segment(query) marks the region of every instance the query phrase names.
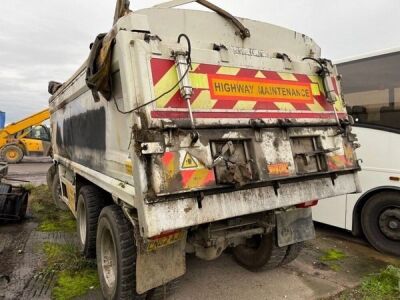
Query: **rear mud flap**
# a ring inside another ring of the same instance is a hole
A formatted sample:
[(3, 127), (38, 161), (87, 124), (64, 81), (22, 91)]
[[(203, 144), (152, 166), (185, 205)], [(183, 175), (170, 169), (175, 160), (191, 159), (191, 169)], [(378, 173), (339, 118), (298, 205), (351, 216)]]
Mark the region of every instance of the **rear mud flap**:
[(138, 251), (136, 265), (136, 272), (137, 276), (136, 281), (136, 287), (137, 293), (142, 294), (156, 287), (161, 286), (185, 274), (186, 270), (185, 252), (186, 240), (186, 233), (183, 239), (172, 244), (153, 251), (147, 251), (142, 248), (142, 250)]
[(276, 215), (277, 235), (278, 246), (281, 247), (308, 240), (315, 239), (315, 234), (314, 225), (312, 219), (312, 212), (311, 208), (306, 208), (302, 209), (298, 209), (292, 210), (285, 212), (280, 213)]

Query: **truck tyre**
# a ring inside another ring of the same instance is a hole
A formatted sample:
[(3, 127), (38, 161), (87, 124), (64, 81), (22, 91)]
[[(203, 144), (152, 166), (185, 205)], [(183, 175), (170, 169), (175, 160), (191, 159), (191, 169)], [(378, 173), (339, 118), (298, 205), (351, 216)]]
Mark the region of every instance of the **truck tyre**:
[(96, 254), (96, 239), (98, 220), (101, 210), (104, 206), (104, 199), (105, 195), (103, 191), (92, 185), (87, 185), (80, 188), (77, 204), (77, 233), (78, 233), (80, 249), (83, 255), (87, 258), (94, 258)]
[(379, 251), (395, 255), (400, 256), (400, 193), (393, 191), (387, 191), (375, 194), (368, 199), (361, 211), (361, 223), (364, 234), (371, 245)]
[(7, 163), (14, 164), (18, 163), (23, 159), (24, 155), (23, 150), (19, 147), (16, 145), (8, 145), (3, 148), (1, 152), (1, 156), (5, 162), (6, 161)]
[(61, 198), (62, 193), (61, 189), (61, 185), (58, 172), (56, 172), (53, 178), (52, 189), (51, 187), (52, 196), (54, 203), (56, 206), (58, 208), (62, 210), (68, 210), (68, 208)]
[(257, 235), (247, 240), (245, 245), (240, 245), (236, 246), (233, 250), (233, 254), (236, 261), (242, 266), (247, 269), (251, 271), (268, 270), (273, 269), (279, 266), (282, 262), (287, 252), (287, 247), (278, 247), (276, 243), (276, 232), (274, 231), (271, 233), (261, 235)]
[(47, 182), (47, 184), (50, 191), (52, 188), (54, 177), (57, 171), (57, 168), (54, 164), (50, 166), (47, 172), (46, 178)]
[(136, 249), (132, 224), (128, 221), (120, 208), (116, 204), (103, 208), (100, 214), (97, 231), (96, 244), (96, 250), (97, 264), (100, 284), (104, 298), (108, 300), (125, 299), (146, 299), (146, 294), (140, 295), (136, 293), (136, 266)]
[(288, 264), (297, 258), (301, 252), (304, 247), (304, 242), (300, 242), (288, 246), (287, 249), (286, 254), (281, 263), (279, 264), (282, 266)]

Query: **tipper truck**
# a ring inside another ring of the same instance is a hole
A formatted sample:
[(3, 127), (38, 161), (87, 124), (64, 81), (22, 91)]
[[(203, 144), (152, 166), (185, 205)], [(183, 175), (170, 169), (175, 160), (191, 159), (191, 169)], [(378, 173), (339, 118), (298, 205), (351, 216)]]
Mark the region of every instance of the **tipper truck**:
[(54, 166), (49, 170), (53, 195), (58, 202), (68, 206), (77, 219), (77, 229), (81, 251), (86, 257), (96, 257), (102, 293), (105, 299), (142, 299), (186, 273), (185, 254), (191, 253), (202, 259), (213, 260), (229, 247), (236, 262), (249, 270), (272, 269), (288, 263), (298, 256), (304, 241), (315, 238), (310, 207), (322, 199), (359, 190), (357, 175), (359, 164), (354, 150), (358, 147), (340, 89), (340, 77), (331, 61), (320, 58), (320, 49), (312, 39), (294, 31), (257, 21), (236, 17), (204, 0), (198, 2), (212, 11), (181, 10), (173, 7), (193, 1), (174, 1), (138, 11), (130, 11), (128, 1), (118, 1), (112, 30), (106, 34), (100, 34), (91, 45), (88, 59), (69, 80), (62, 84), (50, 83), (50, 109)]

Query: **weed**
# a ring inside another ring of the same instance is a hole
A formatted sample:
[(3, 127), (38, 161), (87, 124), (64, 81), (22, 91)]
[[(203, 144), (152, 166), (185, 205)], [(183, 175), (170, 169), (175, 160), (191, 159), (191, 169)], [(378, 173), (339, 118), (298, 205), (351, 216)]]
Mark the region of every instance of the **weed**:
[(389, 265), (378, 273), (373, 274), (366, 276), (362, 279), (361, 285), (357, 288), (344, 291), (339, 295), (333, 297), (332, 299), (347, 300), (396, 300), (400, 299), (400, 268), (393, 266)]
[(34, 187), (29, 191), (31, 192), (30, 199), (30, 203), (33, 214), (39, 219), (38, 231), (49, 232), (61, 231), (68, 232), (74, 232), (76, 228), (75, 220), (71, 213), (67, 211), (63, 211), (56, 208), (54, 204), (50, 193), (46, 185), (39, 185), (41, 186)]
[(55, 287), (53, 290), (53, 297), (57, 300), (62, 300), (71, 299), (84, 294), (89, 290), (99, 286), (99, 281), (97, 276), (96, 265), (94, 261), (84, 259), (80, 254), (76, 246), (72, 244), (61, 244), (48, 242), (43, 245), (43, 250), (47, 259), (47, 267), (41, 274), (51, 273), (55, 273), (57, 278)]
[(79, 273), (73, 273), (66, 271), (61, 272), (58, 276), (57, 284), (53, 290), (53, 294), (54, 299), (61, 300), (65, 300), (72, 299), (81, 295), (84, 295), (89, 290), (95, 287), (98, 287), (99, 284), (96, 270), (90, 269), (86, 269)]
[(65, 270), (73, 272), (77, 272), (89, 268), (94, 268), (96, 265), (94, 261), (88, 260), (81, 256), (76, 246), (72, 244), (60, 244), (56, 243), (46, 242), (43, 246), (43, 250), (46, 256), (48, 267), (51, 267), (52, 270), (58, 271)]
[(400, 299), (400, 268), (389, 265), (388, 267), (377, 274), (373, 274), (366, 277), (362, 281), (360, 289), (364, 296), (364, 299), (389, 299)]
[(335, 249), (330, 249), (325, 251), (323, 256), (320, 257), (320, 260), (323, 261), (337, 261), (343, 259), (347, 257), (345, 253), (339, 250)]

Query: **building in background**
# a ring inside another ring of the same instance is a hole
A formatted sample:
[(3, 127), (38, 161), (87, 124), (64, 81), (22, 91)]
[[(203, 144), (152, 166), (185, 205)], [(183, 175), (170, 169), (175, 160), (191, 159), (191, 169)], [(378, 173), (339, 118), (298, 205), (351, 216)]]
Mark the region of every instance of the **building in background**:
[(5, 112), (1, 111), (0, 112), (0, 129), (3, 128), (4, 128), (5, 124)]

